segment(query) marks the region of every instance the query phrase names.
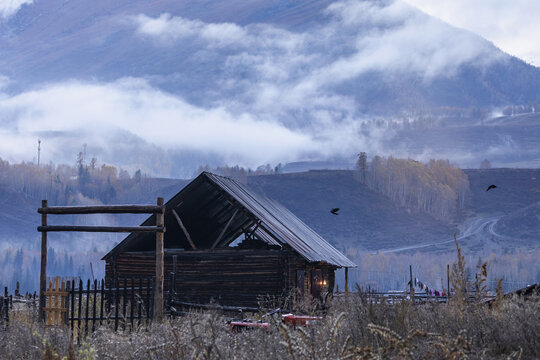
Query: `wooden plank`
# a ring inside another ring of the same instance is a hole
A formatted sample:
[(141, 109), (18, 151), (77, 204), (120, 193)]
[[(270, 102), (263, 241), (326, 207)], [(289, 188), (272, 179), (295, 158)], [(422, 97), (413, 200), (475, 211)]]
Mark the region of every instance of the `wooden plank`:
[(163, 206), (147, 205), (109, 205), (87, 206), (62, 206), (48, 207), (42, 205), (42, 207), (38, 209), (38, 213), (43, 214), (55, 214), (59, 215), (72, 214), (84, 214), (125, 213), (135, 214), (148, 213), (163, 213)]
[(348, 267), (345, 267), (345, 292), (347, 298), (349, 293), (348, 280)]
[(130, 326), (130, 331), (133, 331), (134, 319), (135, 298), (134, 294), (135, 290), (135, 282), (133, 276), (131, 279), (130, 299), (130, 317), (129, 315), (130, 320), (131, 328)]
[[(164, 236), (163, 232), (156, 232), (156, 286), (154, 292), (154, 318), (158, 323), (163, 321), (164, 299), (163, 295), (164, 291)], [(164, 214), (159, 212), (156, 216), (156, 227), (164, 227)], [(158, 197), (157, 204), (159, 206), (163, 205), (163, 198)]]
[(71, 317), (71, 328), (72, 334), (74, 333), (75, 315), (75, 280), (72, 280), (71, 283), (70, 295)]
[(105, 288), (105, 282), (103, 278), (101, 281), (101, 287), (100, 294), (101, 292), (100, 303), (100, 308), (99, 325), (102, 326), (102, 321), (104, 318), (104, 310)]
[[(38, 232), (43, 232), (42, 236), (48, 232), (65, 232), (69, 231), (78, 232), (121, 232), (125, 233), (138, 232), (154, 232), (161, 233), (165, 232), (165, 226), (143, 226), (127, 227), (99, 226), (78, 226), (74, 225), (66, 226), (65, 225), (51, 226), (42, 225), (37, 228)], [(45, 242), (46, 240), (46, 234), (45, 236)]]
[[(46, 305), (46, 300), (44, 294), (46, 290), (46, 277), (47, 255), (47, 231), (42, 232), (41, 241), (41, 256), (40, 279), (40, 283), (39, 306), (39, 318), (41, 322), (45, 321), (45, 313), (43, 309)], [(47, 226), (47, 214), (42, 214), (41, 218), (41, 222), (42, 226)], [(47, 200), (42, 200), (42, 208), (47, 208)]]
[(220, 242), (226, 231), (229, 227), (231, 223), (235, 217), (239, 210), (237, 208), (229, 220), (212, 246), (211, 249), (214, 249)]
[(86, 337), (88, 334), (89, 311), (90, 304), (89, 303), (89, 302), (91, 294), (91, 286), (90, 279), (88, 279), (87, 282), (86, 302), (85, 311), (85, 329), (84, 333)]
[(80, 343), (81, 337), (81, 328), (82, 330), (81, 323), (81, 319), (83, 318), (82, 313), (82, 307), (83, 287), (83, 282), (81, 278), (79, 282), (78, 301), (78, 310), (77, 317), (78, 315), (77, 322), (77, 335), (78, 343)]
[(123, 285), (123, 289), (122, 298), (123, 299), (122, 304), (122, 320), (123, 318), (122, 326), (122, 330), (125, 330), (126, 328), (127, 318), (126, 319), (127, 301), (127, 293), (128, 289), (127, 283), (127, 279), (124, 279)]
[[(92, 333), (95, 331), (96, 327), (96, 311), (97, 291), (97, 279), (94, 279), (93, 288), (93, 293), (92, 312), (92, 316), (94, 320), (92, 322)], [(90, 295), (91, 294), (87, 295), (90, 296)]]
[(191, 238), (190, 234), (189, 233), (185, 227), (179, 216), (175, 210), (174, 208), (172, 211), (172, 212), (176, 219), (179, 225), (187, 239), (192, 249), (197, 250), (197, 249)]
[(137, 327), (138, 328), (141, 326), (142, 312), (143, 295), (142, 288), (142, 277), (139, 277), (138, 286), (139, 284), (139, 289), (137, 305), (137, 311), (138, 316)]
[[(150, 291), (146, 291), (146, 299), (145, 303), (146, 307), (146, 318), (149, 319), (151, 318), (151, 305), (150, 307), (151, 301), (151, 295)], [(151, 281), (148, 277), (147, 280), (147, 287), (149, 288), (152, 284), (151, 285)]]
[(118, 330), (119, 310), (119, 295), (120, 297), (119, 288), (120, 283), (118, 279), (116, 281), (116, 289), (114, 293), (115, 314), (114, 319), (114, 330), (116, 331)]
[[(62, 298), (58, 293), (56, 296), (55, 308), (56, 312), (52, 315), (55, 317), (54, 321), (54, 325), (58, 325), (62, 323), (61, 318), (62, 315), (61, 310), (65, 310), (61, 308), (61, 298)], [(57, 293), (60, 291), (59, 284), (59, 278), (58, 275), (55, 279), (55, 289)]]

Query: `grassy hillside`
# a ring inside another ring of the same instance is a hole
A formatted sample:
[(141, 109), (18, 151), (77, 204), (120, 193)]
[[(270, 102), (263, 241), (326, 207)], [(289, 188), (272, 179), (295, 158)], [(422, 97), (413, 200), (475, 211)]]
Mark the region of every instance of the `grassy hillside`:
[[(492, 215), (507, 214), (540, 201), (540, 169), (487, 169), (485, 170), (471, 169), (465, 171), (469, 179), (472, 194), (471, 201), (468, 207), (471, 215)], [(498, 187), (486, 192), (487, 187), (492, 184)]]
[[(540, 169), (490, 169), (488, 170), (465, 170), (470, 182), (471, 196), (463, 212), (459, 228), (436, 220), (430, 216), (419, 213), (408, 213), (405, 209), (397, 207), (387, 198), (380, 194), (370, 190), (355, 180), (352, 171), (316, 171), (268, 176), (249, 177), (248, 183), (250, 187), (282, 203), (325, 238), (344, 250), (354, 248), (372, 251), (402, 248), (418, 245), (444, 242), (438, 246), (416, 247), (411, 251), (440, 251), (453, 250), (452, 234), (456, 231), (460, 234), (472, 229), (474, 233), (462, 240), (462, 245), (469, 250), (480, 251), (500, 246), (509, 251), (515, 246), (530, 248), (540, 247), (540, 237), (536, 237), (540, 230), (540, 223), (537, 216), (537, 204), (540, 199)], [(494, 229), (503, 236), (494, 238), (484, 227), (482, 218), (503, 217)], [(335, 207), (341, 208), (340, 215), (332, 215), (329, 210)], [(493, 183), (498, 187), (487, 192), (486, 188)]]
[[(342, 250), (354, 252), (358, 250), (376, 251), (401, 248), (424, 244), (447, 242), (439, 246), (416, 247), (412, 250), (434, 251), (452, 250), (452, 233), (466, 231), (465, 226), (452, 225), (439, 221), (426, 214), (410, 212), (397, 206), (386, 197), (369, 189), (355, 180), (353, 172), (344, 170), (324, 170), (285, 174), (248, 176), (248, 186), (260, 193), (280, 202), (326, 239)], [(505, 246), (519, 245), (534, 248), (540, 246), (538, 212), (538, 203), (540, 199), (540, 169), (490, 169), (486, 170), (465, 170), (470, 182), (471, 194), (468, 204), (462, 215), (462, 220), (465, 224), (476, 221), (483, 226), (481, 219), (492, 217), (501, 218), (493, 229), (504, 236), (513, 238), (516, 242), (504, 242)], [(41, 199), (29, 197), (5, 188), (0, 188), (0, 242), (16, 247), (35, 245), (39, 236), (35, 227), (41, 222), (36, 210), (40, 205)], [(154, 203), (157, 195), (169, 199), (187, 184), (188, 180), (146, 178), (144, 186), (119, 191), (112, 203)], [(108, 216), (100, 219), (51, 217), (51, 223), (71, 222), (78, 223), (97, 221), (113, 224), (139, 224), (145, 215), (127, 215), (119, 217)], [(462, 241), (465, 247), (480, 249), (485, 245), (484, 233), (478, 231), (473, 238)], [(330, 213), (331, 209), (337, 207), (341, 209), (337, 216)], [(493, 183), (498, 187), (487, 192), (486, 188)], [(56, 234), (55, 239), (63, 238), (61, 234)], [(89, 200), (82, 198), (81, 203)]]
[[(352, 171), (309, 171), (311, 172), (264, 176), (249, 177), (248, 185), (255, 190), (278, 201), (287, 207), (301, 219), (326, 239), (342, 249), (353, 247), (372, 251), (434, 241), (449, 237), (456, 229), (429, 216), (420, 214), (411, 214), (397, 207), (388, 199), (382, 195), (369, 189), (354, 179)], [(340, 214), (336, 216), (330, 213), (331, 208), (340, 207)]]

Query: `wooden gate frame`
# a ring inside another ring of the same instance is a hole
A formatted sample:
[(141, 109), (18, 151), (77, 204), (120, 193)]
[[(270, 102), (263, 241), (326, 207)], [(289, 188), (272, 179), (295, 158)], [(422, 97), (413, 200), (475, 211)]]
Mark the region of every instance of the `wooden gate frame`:
[[(151, 232), (156, 233), (156, 288), (154, 292), (154, 316), (157, 321), (162, 321), (163, 317), (164, 297), (163, 299), (164, 265), (164, 236), (165, 228), (164, 221), (165, 207), (163, 198), (157, 197), (157, 205), (114, 205), (49, 207), (46, 200), (42, 200), (42, 207), (37, 210), (41, 215), (42, 225), (37, 227), (37, 231), (41, 233), (41, 257), (40, 280), (39, 307), (39, 318), (41, 322), (45, 321), (46, 300), (45, 298), (46, 294), (47, 236), (47, 232), (102, 232), (115, 233), (122, 232), (126, 233), (139, 232)], [(139, 226), (131, 227), (109, 226), (80, 226), (74, 225), (70, 226), (58, 225), (53, 226), (47, 225), (47, 214), (62, 215), (99, 214), (146, 214), (156, 214), (156, 226)]]
[(66, 301), (68, 293), (66, 290), (66, 286), (65, 281), (59, 282), (59, 277), (55, 277), (55, 281), (49, 281), (49, 286), (48, 290), (43, 293), (49, 298), (48, 306), (44, 307), (44, 313), (48, 313), (45, 319), (45, 325), (50, 326), (63, 324), (67, 322), (67, 312)]

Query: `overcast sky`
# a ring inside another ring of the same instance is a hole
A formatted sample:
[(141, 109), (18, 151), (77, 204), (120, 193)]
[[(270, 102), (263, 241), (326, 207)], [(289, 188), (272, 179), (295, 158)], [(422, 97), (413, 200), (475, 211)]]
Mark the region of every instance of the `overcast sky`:
[(540, 31), (540, 22), (538, 18), (540, 11), (540, 0), (410, 0), (404, 0), (427, 13), (457, 27), (469, 30), (489, 40), (505, 52), (518, 57), (535, 66), (540, 66), (540, 42), (538, 38)]

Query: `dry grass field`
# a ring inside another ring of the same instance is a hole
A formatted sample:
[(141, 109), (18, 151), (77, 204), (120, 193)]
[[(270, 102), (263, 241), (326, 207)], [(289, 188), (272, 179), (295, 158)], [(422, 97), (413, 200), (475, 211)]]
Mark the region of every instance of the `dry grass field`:
[[(356, 292), (330, 299), (322, 313), (320, 305), (313, 301), (295, 305), (300, 312), (321, 317), (308, 327), (291, 327), (284, 324), (278, 314), (263, 319), (271, 325), (267, 328), (232, 332), (226, 321), (231, 317), (218, 311), (193, 312), (181, 317), (166, 319), (163, 323), (146, 325), (129, 332), (115, 331), (104, 325), (77, 343), (68, 328), (60, 327), (44, 328), (37, 320), (36, 307), (20, 304), (13, 309), (9, 326), (0, 330), (0, 359), (247, 359), (453, 359), (540, 359), (540, 296), (534, 294), (524, 297), (503, 293), (500, 279), (497, 290), (497, 296), (489, 302), (485, 302), (487, 264), (478, 265), (475, 284), (469, 283), (463, 251), (456, 241), (457, 261), (452, 267), (451, 276), (453, 295), (447, 303), (433, 302), (413, 303), (405, 297), (400, 301), (375, 301), (358, 287)], [(260, 305), (266, 308), (274, 308), (279, 305), (268, 299)], [(477, 289), (475, 300), (467, 290), (473, 287)], [(250, 314), (255, 320), (263, 314)]]
[(498, 299), (491, 305), (476, 303), (463, 303), (456, 299), (447, 304), (429, 303), (412, 305), (407, 301), (398, 304), (372, 303), (361, 293), (351, 293), (348, 299), (338, 297), (332, 301), (324, 318), (314, 325), (307, 327), (291, 328), (277, 320), (271, 321), (270, 329), (239, 332), (231, 332), (226, 323), (226, 316), (217, 312), (194, 313), (130, 333), (114, 332), (104, 326), (78, 344), (73, 344), (69, 331), (62, 328), (45, 329), (37, 323), (29, 310), (12, 312), (12, 320), (8, 329), (0, 331), (0, 359), (233, 359), (468, 359), (540, 359), (540, 299)]

